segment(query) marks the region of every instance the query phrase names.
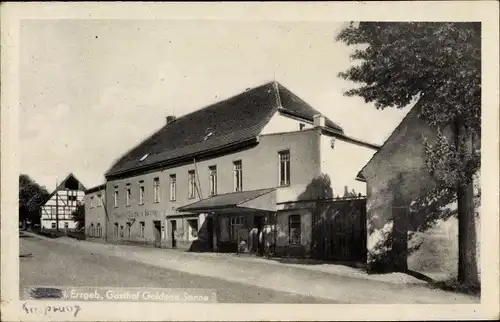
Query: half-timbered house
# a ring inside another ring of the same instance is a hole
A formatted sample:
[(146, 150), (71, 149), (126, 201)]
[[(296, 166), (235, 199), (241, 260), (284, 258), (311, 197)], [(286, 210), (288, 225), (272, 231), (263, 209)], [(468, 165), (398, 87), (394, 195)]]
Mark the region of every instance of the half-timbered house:
[(82, 202), (85, 194), (85, 188), (81, 182), (71, 173), (59, 184), (57, 186), (40, 208), (41, 224), (42, 229), (47, 230), (72, 230), (76, 229), (76, 222), (72, 219), (72, 214)]

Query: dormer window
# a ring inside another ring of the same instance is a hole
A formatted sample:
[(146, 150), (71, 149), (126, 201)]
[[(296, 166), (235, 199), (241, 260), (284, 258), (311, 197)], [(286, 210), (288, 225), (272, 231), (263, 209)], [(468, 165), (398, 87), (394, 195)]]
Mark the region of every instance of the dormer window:
[(139, 162), (143, 162), (148, 156), (148, 154), (145, 154), (139, 161)]
[(205, 141), (213, 135), (213, 132), (209, 132), (203, 139), (203, 141)]

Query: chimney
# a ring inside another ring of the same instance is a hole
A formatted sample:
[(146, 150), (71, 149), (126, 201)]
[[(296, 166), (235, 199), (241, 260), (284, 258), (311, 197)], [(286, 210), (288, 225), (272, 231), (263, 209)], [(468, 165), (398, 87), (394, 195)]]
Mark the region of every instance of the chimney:
[(325, 127), (325, 117), (323, 115), (319, 114), (316, 115), (315, 114), (313, 118), (314, 122), (314, 126), (317, 127)]
[(176, 119), (176, 117), (171, 115), (172, 116), (167, 116), (166, 119), (166, 123), (167, 125), (173, 123)]

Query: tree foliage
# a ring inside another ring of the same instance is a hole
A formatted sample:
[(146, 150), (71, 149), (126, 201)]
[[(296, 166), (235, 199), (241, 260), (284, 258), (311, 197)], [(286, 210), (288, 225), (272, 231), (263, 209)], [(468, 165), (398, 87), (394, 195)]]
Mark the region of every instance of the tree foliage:
[[(442, 22), (364, 22), (357, 25), (353, 23), (339, 33), (336, 39), (356, 48), (350, 58), (359, 62), (338, 76), (361, 85), (346, 92), (346, 96), (360, 96), (367, 102), (374, 102), (377, 109), (389, 107), (404, 108), (415, 100), (419, 100), (419, 117), (426, 120), (430, 126), (443, 129), (459, 120), (465, 129), (465, 133), (457, 140), (458, 144), (448, 142), (441, 133), (436, 144), (426, 143), (429, 171), (438, 175), (437, 179), (448, 185), (457, 181), (467, 183), (480, 166), (480, 149), (481, 81), (481, 23)], [(471, 153), (466, 152), (466, 143), (469, 136), (473, 137), (475, 145)], [(444, 177), (439, 175), (447, 170)]]
[(83, 229), (85, 226), (85, 208), (83, 204), (79, 205), (75, 211), (73, 211), (72, 216), (71, 214), (73, 220), (76, 224), (76, 229), (79, 230)]
[[(458, 213), (459, 223), (459, 280), (477, 283), (477, 270), (475, 258), (474, 202), (472, 185), (474, 176), (480, 169), (481, 101), (481, 24), (466, 22), (363, 22), (358, 24), (352, 23), (338, 34), (336, 39), (356, 48), (350, 57), (357, 62), (338, 76), (360, 85), (345, 92), (346, 96), (360, 96), (367, 102), (373, 102), (378, 110), (389, 107), (404, 108), (417, 100), (415, 107), (419, 117), (436, 130), (437, 138), (432, 142), (424, 140), (426, 164), (427, 168), (438, 184), (433, 190), (424, 194), (414, 202), (412, 212), (420, 222), (415, 229), (424, 231), (437, 220), (446, 218)], [(457, 211), (446, 206), (457, 200)]]
[(26, 174), (21, 174), (19, 177), (19, 220), (23, 222), (30, 221), (34, 224), (40, 222), (39, 214), (39, 210), (43, 202), (48, 198), (49, 194), (45, 187), (42, 187)]
[(353, 189), (349, 190), (348, 186), (344, 186), (344, 191), (343, 198), (353, 198), (358, 197), (361, 195), (358, 193), (356, 193), (355, 189)]

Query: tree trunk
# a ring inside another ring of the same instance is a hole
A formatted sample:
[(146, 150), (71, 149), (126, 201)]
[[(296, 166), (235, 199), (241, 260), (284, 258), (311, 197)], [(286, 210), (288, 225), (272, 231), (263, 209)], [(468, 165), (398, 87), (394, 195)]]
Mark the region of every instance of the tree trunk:
[[(459, 230), (458, 234), (459, 244), (458, 273), (458, 281), (463, 284), (479, 285), (479, 281), (476, 256), (476, 236), (474, 204), (473, 195), (474, 191), (473, 186), (472, 173), (466, 183), (458, 184), (457, 190), (458, 210), (458, 222)], [(457, 149), (460, 145), (460, 140), (463, 136), (466, 149), (466, 153), (472, 153), (472, 136), (467, 131), (464, 125), (457, 121), (456, 144)]]

